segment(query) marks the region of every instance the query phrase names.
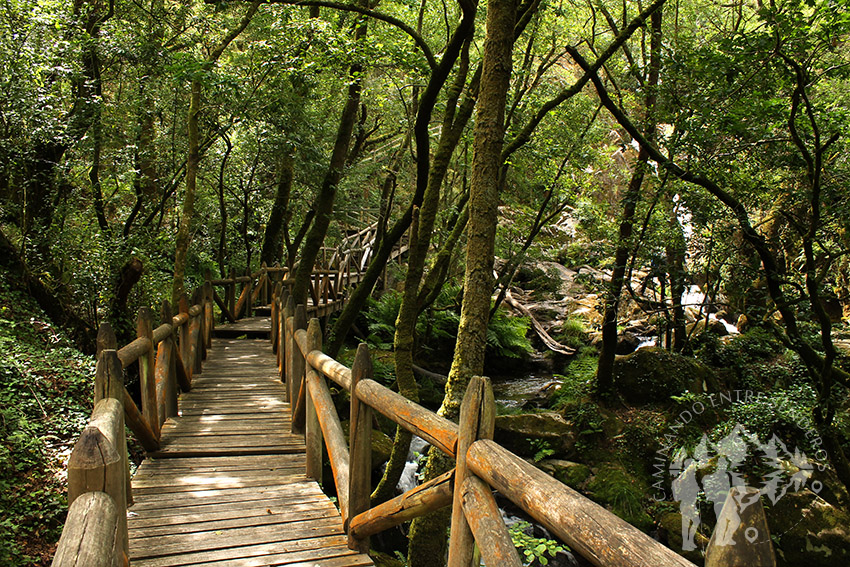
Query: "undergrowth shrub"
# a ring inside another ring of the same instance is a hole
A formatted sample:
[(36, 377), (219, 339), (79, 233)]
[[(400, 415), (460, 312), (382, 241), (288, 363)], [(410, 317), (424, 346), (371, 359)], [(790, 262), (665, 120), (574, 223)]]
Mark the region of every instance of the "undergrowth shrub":
[(72, 348), (63, 334), (51, 325), (28, 296), (0, 277), (0, 440), (0, 565), (18, 566), (47, 564), (60, 534), (67, 507), (64, 473), (72, 445), (83, 428), (90, 413), (95, 361)]
[[(416, 327), (418, 345), (421, 350), (439, 356), (450, 357), (456, 340), (460, 318), (460, 287), (446, 285), (443, 289), (434, 304), (419, 316)], [(529, 319), (522, 317), (511, 317), (504, 310), (498, 309), (490, 321), (486, 339), (489, 356), (508, 358), (521, 358), (531, 351), (531, 343), (526, 336), (529, 326)], [(370, 299), (365, 314), (368, 324), (368, 334), (367, 341), (375, 348), (383, 350), (392, 350), (396, 322), (402, 299), (401, 292), (390, 291), (377, 300)]]

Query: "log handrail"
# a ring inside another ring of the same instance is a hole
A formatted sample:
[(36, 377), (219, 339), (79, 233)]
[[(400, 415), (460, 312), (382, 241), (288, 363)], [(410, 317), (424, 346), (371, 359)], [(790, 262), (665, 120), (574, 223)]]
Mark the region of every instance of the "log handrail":
[[(118, 349), (115, 335), (108, 323), (100, 324), (97, 341), (98, 346), (94, 393), (95, 405), (88, 423), (73, 448), (68, 468), (69, 512), (53, 561), (54, 567), (65, 567), (74, 565), (119, 566), (128, 564), (127, 506), (132, 502), (125, 425), (132, 431), (147, 452), (152, 453), (159, 449), (160, 427), (166, 418), (177, 414), (177, 391), (191, 389), (191, 377), (199, 368), (213, 329), (211, 286), (205, 285), (195, 293), (196, 302), (190, 307), (184, 296), (180, 302), (181, 312), (173, 317), (168, 302), (164, 302), (161, 312), (162, 323), (153, 330), (150, 309), (141, 308), (137, 321), (137, 338)], [(124, 385), (124, 369), (138, 363), (142, 389), (142, 410), (134, 401)]]
[[(281, 380), (287, 383), (291, 402), (293, 431), (306, 426), (308, 476), (320, 478), (321, 442), (326, 445), (350, 548), (359, 551), (368, 550), (368, 538), (384, 530), (450, 504), (453, 512), (449, 567), (469, 566), (476, 544), (487, 565), (522, 566), (493, 496), (494, 488), (596, 566), (623, 566), (694, 567), (691, 562), (579, 493), (492, 441), (496, 410), (489, 379), (474, 376), (464, 398), (459, 426), (372, 380), (368, 345), (360, 344), (352, 369), (322, 352), (318, 319), (306, 323), (304, 306), (295, 307), (285, 291), (274, 299), (277, 303), (272, 323), (276, 328)], [(363, 445), (371, 445), (371, 415), (375, 410), (456, 460), (456, 468), (441, 476), (377, 506), (369, 508), (371, 457)], [(346, 447), (337, 411), (331, 400), (326, 378), (350, 393), (351, 406), (350, 450)]]

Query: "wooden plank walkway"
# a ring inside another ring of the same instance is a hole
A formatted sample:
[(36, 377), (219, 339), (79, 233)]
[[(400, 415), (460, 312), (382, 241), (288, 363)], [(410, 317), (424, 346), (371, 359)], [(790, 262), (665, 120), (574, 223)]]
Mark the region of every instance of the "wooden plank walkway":
[(315, 482), (305, 477), (304, 437), (290, 433), (289, 404), (284, 402), (284, 387), (277, 378), (277, 365), (268, 341), (259, 340), (215, 339), (202, 373), (194, 377), (192, 391), (180, 397), (180, 418), (168, 420), (162, 429), (162, 446), (160, 451), (143, 462), (133, 479), (134, 504), (130, 509), (130, 557), (133, 566), (156, 567), (193, 565), (246, 567), (274, 565), (337, 567), (373, 566), (368, 556), (348, 550), (338, 511)]
[(230, 323), (218, 325), (214, 331), (215, 336), (229, 337), (234, 338), (244, 334), (250, 335), (253, 338), (260, 338), (261, 335), (268, 336), (271, 328), (271, 316), (258, 316), (239, 320), (235, 323)]

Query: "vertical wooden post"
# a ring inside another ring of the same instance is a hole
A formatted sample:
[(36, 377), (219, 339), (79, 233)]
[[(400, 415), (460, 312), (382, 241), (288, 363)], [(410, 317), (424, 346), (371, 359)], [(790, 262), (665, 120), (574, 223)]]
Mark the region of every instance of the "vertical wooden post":
[(85, 492), (104, 491), (112, 497), (118, 510), (118, 535), (125, 555), (129, 550), (126, 514), (128, 502), (133, 502), (130, 485), (123, 402), (124, 390), (123, 368), (115, 349), (104, 349), (99, 356), (95, 379), (95, 408), (90, 421), (73, 450), (68, 467), (68, 492), (69, 505)]
[[(192, 375), (200, 373), (205, 350), (202, 333), (203, 325), (203, 308), (195, 317), (190, 315), (189, 324), (189, 339), (190, 357), (192, 369)], [(193, 307), (201, 302), (200, 294), (200, 289), (193, 294), (191, 303)]]
[[(111, 397), (119, 400), (123, 408), (125, 392), (123, 368), (119, 360), (116, 365), (111, 355), (104, 359), (102, 353), (108, 350), (117, 352), (117, 339), (109, 323), (102, 323), (99, 328), (97, 339), (97, 366), (95, 378), (95, 392), (94, 399), (95, 403), (102, 399)], [(126, 440), (126, 433), (124, 433), (123, 441), (117, 449), (121, 453), (126, 487), (125, 492), (127, 505), (133, 504), (133, 500)]]
[(248, 318), (252, 317), (253, 311), (253, 296), (254, 284), (250, 268), (246, 269), (246, 274), (248, 277), (248, 281), (246, 284), (247, 289), (245, 307), (245, 317)]
[(489, 379), (477, 375), (471, 379), (461, 405), (457, 448), (455, 486), (453, 500), (448, 562), (448, 567), (469, 567), (472, 561), (474, 548), (474, 539), (463, 512), (461, 486), (469, 473), (465, 455), (472, 443), (478, 439), (492, 439), (495, 422), (495, 404)]
[(271, 302), (271, 334), (272, 350), (277, 356), (278, 366), (280, 362), (280, 354), (278, 348), (278, 336), (280, 325), (280, 297), (282, 286), (279, 282), (273, 287)]
[(188, 379), (191, 380), (192, 372), (192, 367), (190, 341), (190, 317), (188, 313), (189, 309), (188, 299), (185, 293), (180, 296), (178, 305), (179, 313), (186, 315), (186, 322), (179, 327), (179, 346), (181, 359)]
[(261, 275), (260, 280), (263, 284), (260, 293), (260, 297), (261, 305), (265, 306), (269, 304), (269, 296), (268, 292), (269, 288), (269, 276), (267, 264), (263, 261), (261, 268)]
[(197, 339), (193, 336), (191, 340), (197, 340), (197, 351), (195, 359), (195, 372), (201, 372), (201, 362), (207, 358), (207, 339), (204, 335), (207, 327), (207, 321), (203, 285), (192, 294), (192, 306), (196, 305), (201, 308), (196, 318), (198, 329), (198, 335)]
[(356, 394), (356, 387), (360, 380), (373, 378), (373, 369), (368, 347), (365, 343), (361, 343), (357, 349), (351, 372), (350, 409), (350, 448), (349, 505), (346, 524), (344, 528), (348, 536), (348, 548), (364, 553), (369, 552), (369, 538), (357, 539), (352, 536), (348, 523), (354, 517), (370, 508), (371, 480), (372, 410), (370, 406), (361, 402)]
[(215, 326), (214, 319), (214, 311), (213, 288), (210, 280), (208, 279), (204, 282), (203, 290), (204, 324), (205, 347), (207, 349), (211, 347), (212, 332), (213, 332)]
[(287, 289), (279, 281), (276, 287), (278, 291), (277, 300), (277, 311), (276, 348), (279, 371), (282, 381), (284, 380), (285, 356), (285, 322), (286, 316), (285, 311), (285, 307), (288, 297)]
[[(156, 375), (157, 381), (157, 394), (160, 425), (169, 417), (177, 415), (177, 364), (173, 330), (158, 346)], [(173, 317), (170, 304), (166, 299), (161, 306), (161, 324), (171, 325)]]
[[(306, 396), (305, 402), (305, 433), (306, 455), (306, 475), (320, 483), (322, 479), (322, 461), (323, 436), (313, 399), (306, 382), (306, 371), (315, 372), (312, 368), (305, 366), (304, 388)], [(309, 323), (307, 331), (307, 340), (308, 352), (322, 349), (322, 334), (318, 318), (312, 318)]]
[(742, 565), (758, 567), (776, 567), (776, 559), (764, 510), (759, 491), (755, 488), (733, 486), (727, 496), (706, 550), (705, 561), (706, 567), (736, 567)]
[(287, 289), (285, 292), (285, 301), (283, 304), (283, 309), (282, 320), (283, 324), (280, 350), (282, 354), (281, 365), (281, 379), (286, 385), (285, 390), (288, 402), (292, 401), (291, 388), (292, 378), (291, 380), (292, 341), (294, 313), (294, 302)]
[(290, 401), (292, 412), (292, 432), (303, 433), (303, 417), (297, 413), (299, 404), (303, 411), (304, 405), (304, 401), (301, 397), (302, 390), (306, 390), (303, 386), (304, 382), (305, 362), (304, 355), (301, 351), (294, 334), (300, 329), (305, 329), (307, 325), (306, 311), (304, 305), (298, 305), (295, 309), (291, 344), (292, 348), (290, 382), (291, 380)]
[(235, 311), (236, 301), (236, 296), (235, 292), (236, 288), (236, 284), (235, 280), (236, 276), (235, 270), (231, 267), (228, 278), (230, 282), (226, 284), (225, 293), (225, 303), (229, 311), (234, 318), (238, 320), (239, 316)]
[(142, 403), (142, 411), (152, 430), (157, 440), (160, 440), (160, 430), (157, 407), (155, 373), (155, 359), (152, 338), (152, 319), (150, 309), (143, 306), (139, 311), (137, 323), (137, 336), (146, 338), (151, 341), (149, 350), (139, 357), (139, 365)]

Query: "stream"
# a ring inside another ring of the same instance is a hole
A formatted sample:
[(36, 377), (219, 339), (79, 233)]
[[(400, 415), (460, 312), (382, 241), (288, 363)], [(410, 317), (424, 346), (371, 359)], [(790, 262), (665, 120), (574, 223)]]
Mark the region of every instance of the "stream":
[[(547, 386), (561, 383), (551, 373), (541, 372), (517, 378), (516, 375), (509, 377), (493, 377), (493, 389), (497, 404), (507, 408), (520, 408), (527, 402), (533, 399)], [(413, 436), (404, 469), (397, 486), (398, 491), (403, 493), (414, 488), (420, 484), (419, 474), (420, 462), (430, 446), (421, 437)], [(505, 499), (499, 498), (500, 512), (505, 523), (508, 528), (520, 522), (530, 523), (523, 531), (530, 537), (553, 539), (547, 530), (528, 516), (520, 509)], [(570, 551), (562, 551), (552, 558), (547, 555), (549, 567), (578, 567), (580, 564)], [(531, 567), (535, 567), (541, 563), (531, 562)]]

